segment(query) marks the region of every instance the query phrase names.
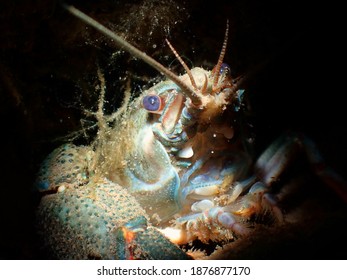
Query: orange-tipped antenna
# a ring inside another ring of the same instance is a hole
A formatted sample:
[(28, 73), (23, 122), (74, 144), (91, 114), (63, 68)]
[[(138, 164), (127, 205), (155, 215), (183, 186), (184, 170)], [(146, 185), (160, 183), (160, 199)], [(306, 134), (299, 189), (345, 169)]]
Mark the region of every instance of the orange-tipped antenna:
[(180, 87), (183, 93), (187, 97), (191, 99), (192, 103), (196, 106), (201, 105), (201, 101), (199, 97), (190, 86), (181, 81), (179, 77), (175, 74), (166, 68), (161, 64), (135, 47), (113, 32), (109, 29), (104, 26), (81, 11), (70, 5), (64, 4), (63, 3), (63, 7), (72, 14), (87, 24), (91, 26), (108, 37), (112, 39), (115, 44), (119, 47), (125, 50), (134, 56), (142, 60), (149, 65), (155, 69), (159, 72), (164, 74), (168, 78), (173, 81), (176, 85)]
[(213, 89), (215, 89), (217, 85), (220, 74), (221, 65), (222, 65), (225, 53), (226, 53), (226, 49), (227, 45), (229, 28), (229, 22), (227, 19), (227, 22), (225, 34), (224, 40), (220, 54), (217, 64), (215, 67), (215, 73), (213, 83)]
[(193, 76), (189, 68), (177, 52), (168, 40), (169, 39), (165, 39), (167, 43), (171, 50), (174, 54), (178, 60), (184, 68), (190, 79), (191, 83), (195, 90), (197, 90), (197, 86)]

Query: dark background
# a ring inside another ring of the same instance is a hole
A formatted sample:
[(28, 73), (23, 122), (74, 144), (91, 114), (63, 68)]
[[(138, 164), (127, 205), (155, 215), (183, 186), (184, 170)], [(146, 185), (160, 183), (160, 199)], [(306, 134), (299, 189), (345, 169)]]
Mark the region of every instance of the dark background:
[[(165, 65), (170, 65), (174, 58), (164, 41), (167, 37), (190, 66), (214, 67), (222, 44), (227, 18), (230, 24), (228, 51), (224, 60), (230, 65), (235, 76), (247, 73), (253, 73), (245, 85), (252, 110), (251, 120), (255, 128), (257, 154), (283, 131), (291, 130), (303, 132), (315, 141), (329, 165), (346, 177), (347, 170), (345, 162), (347, 157), (345, 114), (345, 72), (343, 40), (345, 35), (343, 18), (339, 15), (340, 8), (328, 3), (310, 5), (297, 1), (254, 0), (232, 1), (121, 1), (70, 1), (78, 7), (110, 28)], [(2, 128), (1, 138), (0, 229), (0, 258), (5, 259), (40, 259), (44, 257), (39, 252), (40, 241), (35, 234), (34, 213), (39, 197), (32, 191), (36, 173), (44, 157), (62, 142), (61, 138), (81, 128), (81, 118), (88, 119), (83, 111), (95, 109), (98, 92), (94, 89), (98, 82), (96, 75), (97, 65), (104, 71), (107, 81), (109, 103), (107, 109), (110, 113), (121, 103), (125, 83), (124, 77), (130, 78), (132, 89), (136, 90), (158, 74), (142, 62), (133, 59), (124, 52), (119, 53), (109, 40), (81, 23), (63, 10), (57, 1), (3, 1), (0, 5), (0, 113)], [(301, 231), (300, 227), (283, 229), (279, 232), (272, 232), (271, 240), (261, 234), (255, 238), (256, 246), (243, 243), (231, 253), (229, 258), (330, 259), (341, 258), (346, 260), (346, 205), (330, 190), (326, 190), (315, 180), (307, 191), (313, 195), (316, 201), (305, 209), (312, 223)], [(89, 139), (79, 138), (77, 142), (81, 144), (86, 143)], [(173, 63), (174, 70), (182, 71)]]

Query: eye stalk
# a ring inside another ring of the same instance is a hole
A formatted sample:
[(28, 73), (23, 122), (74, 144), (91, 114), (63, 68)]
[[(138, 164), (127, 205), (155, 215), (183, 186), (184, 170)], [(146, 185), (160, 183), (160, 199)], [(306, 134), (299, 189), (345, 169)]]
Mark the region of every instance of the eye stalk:
[(142, 100), (142, 104), (145, 109), (150, 112), (155, 113), (160, 113), (162, 110), (164, 106), (164, 103), (162, 98), (157, 95), (146, 95)]

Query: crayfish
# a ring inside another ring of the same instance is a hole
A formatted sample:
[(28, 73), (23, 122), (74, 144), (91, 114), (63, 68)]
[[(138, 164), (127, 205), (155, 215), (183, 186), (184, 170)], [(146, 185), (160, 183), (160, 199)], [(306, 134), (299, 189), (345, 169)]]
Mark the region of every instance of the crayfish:
[(195, 255), (184, 252), (179, 246), (199, 240), (202, 244), (212, 242), (228, 243), (237, 238), (242, 238), (250, 234), (257, 222), (267, 220), (259, 217), (266, 217), (273, 223), (283, 223), (285, 219), (275, 195), (271, 193), (271, 186), (296, 156), (299, 151), (303, 151), (318, 176), (331, 185), (338, 186), (342, 179), (328, 168), (321, 168), (323, 162), (315, 146), (307, 137), (295, 134), (281, 136), (255, 162), (249, 150), (250, 143), (242, 134), (242, 117), (244, 100), (243, 77), (233, 78), (229, 67), (223, 60), (227, 48), (228, 30), (227, 26), (221, 52), (216, 65), (211, 71), (197, 67), (190, 69), (168, 40), (169, 47), (186, 71), (184, 75), (178, 76), (156, 61), (105, 27), (72, 6), (64, 6), (70, 13), (112, 39), (115, 44), (165, 75), (167, 79), (156, 84), (133, 100), (128, 96), (119, 110), (110, 116), (103, 114), (103, 85), (96, 115), (99, 130), (93, 143), (89, 146), (79, 146), (69, 143), (53, 151), (44, 162), (38, 177), (37, 187), (43, 194), (38, 212), (39, 228), (46, 245), (56, 258), (151, 259), (188, 259)]

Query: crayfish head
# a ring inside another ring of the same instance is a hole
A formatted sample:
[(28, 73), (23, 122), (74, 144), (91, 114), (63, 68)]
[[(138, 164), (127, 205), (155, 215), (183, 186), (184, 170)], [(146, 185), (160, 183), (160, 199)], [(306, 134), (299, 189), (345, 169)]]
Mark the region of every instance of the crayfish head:
[[(194, 77), (195, 85), (195, 92), (200, 101), (199, 106), (196, 106), (193, 101), (187, 98), (186, 105), (188, 112), (192, 114), (200, 123), (211, 123), (217, 117), (223, 114), (225, 110), (227, 110), (233, 102), (237, 93), (237, 85), (233, 84), (230, 74), (229, 67), (227, 64), (223, 64), (218, 77), (217, 83), (215, 83), (215, 70), (209, 71), (199, 67), (196, 67), (190, 70), (192, 77)], [(182, 81), (188, 85), (194, 87), (188, 74), (181, 76)]]

